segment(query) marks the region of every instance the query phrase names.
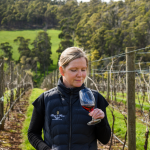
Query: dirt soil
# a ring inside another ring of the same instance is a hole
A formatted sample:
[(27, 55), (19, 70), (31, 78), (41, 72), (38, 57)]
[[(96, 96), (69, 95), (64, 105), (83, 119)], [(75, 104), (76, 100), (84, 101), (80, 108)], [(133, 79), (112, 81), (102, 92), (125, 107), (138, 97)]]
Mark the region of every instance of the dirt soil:
[(0, 130), (0, 150), (21, 150), (21, 148), (19, 148), (20, 144), (22, 143), (22, 139), (21, 132), (23, 125), (23, 123), (26, 118), (25, 114), (28, 106), (29, 104), (29, 97), (31, 93), (31, 90), (28, 91), (24, 93), (26, 94), (21, 98), (19, 102), (16, 103), (13, 109), (14, 110), (9, 113), (9, 118), (7, 117), (5, 121), (4, 128), (4, 130)]

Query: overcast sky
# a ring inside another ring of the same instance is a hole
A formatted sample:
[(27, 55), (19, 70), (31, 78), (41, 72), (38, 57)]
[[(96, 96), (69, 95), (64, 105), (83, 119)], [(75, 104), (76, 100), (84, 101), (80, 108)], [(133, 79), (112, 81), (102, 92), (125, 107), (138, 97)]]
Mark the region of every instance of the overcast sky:
[[(89, 2), (91, 0), (82, 0), (82, 2)], [(111, 0), (101, 0), (105, 2), (109, 2)], [(78, 0), (79, 3), (81, 0)], [(118, 0), (113, 0), (116, 1), (120, 1)]]

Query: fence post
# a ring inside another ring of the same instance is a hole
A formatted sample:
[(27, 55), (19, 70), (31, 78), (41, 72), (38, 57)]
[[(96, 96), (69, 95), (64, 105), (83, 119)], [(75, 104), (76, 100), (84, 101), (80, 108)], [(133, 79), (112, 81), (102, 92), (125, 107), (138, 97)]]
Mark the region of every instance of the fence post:
[(53, 70), (53, 89), (55, 86), (55, 70)]
[[(95, 83), (95, 69), (91, 69), (93, 70), (93, 80)], [(94, 83), (92, 87), (94, 90), (96, 89)]]
[(101, 81), (102, 85), (101, 84), (102, 87), (102, 93), (104, 93), (104, 77), (102, 73), (102, 83)]
[(24, 81), (23, 74), (23, 69), (21, 65), (21, 70), (20, 74), (21, 78), (21, 90), (20, 90), (22, 94), (23, 90), (23, 85)]
[(149, 109), (149, 122), (150, 120), (150, 107)]
[[(3, 84), (4, 80), (3, 71), (3, 65), (4, 67), (3, 62), (4, 64), (3, 58), (0, 58), (0, 122), (4, 115), (4, 103), (3, 99), (4, 101), (3, 96)], [(0, 123), (0, 130), (4, 130), (4, 120), (1, 125)]]
[[(150, 103), (150, 85), (148, 88), (148, 100)], [(150, 84), (150, 65), (149, 67), (149, 86)]]
[(57, 69), (56, 72), (56, 84), (57, 86), (59, 75), (59, 69)]
[[(19, 71), (19, 66), (17, 66), (17, 87), (16, 98), (18, 98), (20, 94), (19, 91), (19, 74), (18, 69)], [(19, 99), (18, 100), (19, 102)]]
[(50, 78), (50, 90), (52, 87), (52, 71), (49, 76)]
[(109, 67), (107, 67), (107, 71), (108, 69), (107, 74), (107, 96), (106, 97), (107, 101), (109, 101), (109, 97), (110, 87), (109, 83), (110, 85), (110, 80)]
[(114, 73), (114, 101), (116, 101), (116, 78)]
[(55, 86), (53, 87), (56, 87), (57, 83), (57, 70), (55, 70)]
[(127, 97), (126, 95), (127, 103), (128, 114), (127, 119), (127, 124), (128, 140), (128, 150), (136, 150), (136, 128), (135, 111), (135, 71), (134, 73), (135, 67), (135, 56), (134, 52), (129, 52), (134, 50), (134, 48), (132, 47), (127, 47), (126, 50), (126, 89)]
[[(14, 100), (14, 95), (13, 88), (13, 84), (14, 78), (13, 80), (14, 76), (14, 66), (12, 65), (14, 65), (12, 61), (10, 62), (11, 74), (10, 87), (11, 96), (10, 99), (10, 106), (11, 106)], [(13, 106), (12, 109), (13, 111)]]
[[(91, 77), (91, 61), (89, 61), (88, 72), (87, 76)], [(87, 77), (86, 81), (87, 79), (86, 84), (88, 85), (86, 85), (89, 89), (90, 87), (90, 83), (91, 83), (89, 79)]]
[(26, 73), (23, 69), (22, 73), (23, 71), (23, 91), (25, 96), (25, 92), (28, 87), (29, 87), (28, 84), (25, 83), (29, 82), (30, 75), (27, 75), (28, 77), (26, 81)]

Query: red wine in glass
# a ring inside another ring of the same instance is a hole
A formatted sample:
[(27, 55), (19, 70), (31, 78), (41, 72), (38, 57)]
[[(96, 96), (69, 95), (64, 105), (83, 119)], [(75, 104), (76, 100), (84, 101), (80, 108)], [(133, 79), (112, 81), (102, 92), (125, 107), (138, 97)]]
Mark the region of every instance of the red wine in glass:
[(93, 111), (94, 107), (94, 105), (82, 105), (82, 107), (86, 110), (90, 112)]
[[(94, 96), (92, 92), (89, 88), (85, 88), (79, 91), (80, 102), (82, 107), (86, 110), (90, 112), (93, 111), (93, 110), (95, 106), (95, 100)], [(95, 119), (93, 117), (91, 121), (86, 124), (89, 125), (94, 125), (100, 122), (102, 120), (100, 119)]]

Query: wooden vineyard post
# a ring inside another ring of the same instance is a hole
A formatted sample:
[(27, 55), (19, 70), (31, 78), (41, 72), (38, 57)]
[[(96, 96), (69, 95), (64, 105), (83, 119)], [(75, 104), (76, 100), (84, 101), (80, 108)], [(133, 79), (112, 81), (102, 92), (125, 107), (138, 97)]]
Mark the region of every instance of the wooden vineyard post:
[(57, 84), (57, 68), (55, 71), (55, 88)]
[[(93, 80), (95, 83), (95, 69), (93, 69)], [(95, 91), (96, 88), (94, 84), (94, 82), (92, 87)]]
[[(25, 86), (25, 82), (26, 84), (25, 79), (25, 72), (22, 68), (22, 81), (23, 79), (22, 85), (22, 89), (24, 93), (25, 96), (25, 89), (26, 91)], [(27, 87), (28, 89), (28, 84)], [(28, 82), (28, 81), (27, 80), (27, 82)]]
[(148, 100), (150, 103), (150, 65), (149, 67), (149, 81), (148, 94)]
[[(13, 80), (14, 76), (14, 68), (12, 60), (10, 64), (11, 66), (10, 65), (11, 71), (11, 76), (10, 89), (11, 94), (10, 101), (10, 106), (11, 106), (14, 100), (14, 95), (13, 88), (13, 84), (14, 78)], [(13, 106), (12, 109), (13, 111)]]
[(108, 69), (107, 74), (107, 98), (106, 96), (107, 101), (109, 101), (109, 97), (110, 87), (110, 80), (109, 67), (107, 67), (107, 71)]
[[(0, 121), (1, 121), (4, 115), (4, 104), (3, 91), (3, 86), (4, 80), (3, 71), (3, 67), (4, 65), (3, 64), (4, 62), (2, 58), (0, 58)], [(0, 125), (0, 130), (4, 130), (4, 121), (2, 121)]]
[(128, 150), (136, 150), (136, 127), (135, 110), (135, 71), (134, 73), (135, 67), (135, 56), (134, 52), (129, 52), (134, 50), (134, 48), (132, 47), (127, 47), (126, 50), (126, 86), (127, 98), (126, 96), (127, 102), (127, 107), (128, 111), (127, 120), (127, 125), (128, 141)]
[(150, 108), (149, 110), (149, 122), (150, 120)]
[(116, 84), (115, 73), (114, 75), (114, 83), (113, 81), (114, 87), (114, 101), (116, 101)]
[(57, 85), (59, 77), (59, 69), (57, 69), (56, 72), (56, 85)]
[(55, 74), (54, 69), (52, 73), (53, 81), (53, 89), (55, 85), (54, 86), (55, 82)]
[(55, 87), (56, 80), (55, 79), (56, 75), (56, 71), (54, 69), (53, 73), (54, 81), (53, 87)]
[(103, 95), (105, 90), (104, 89), (104, 75), (102, 73), (102, 91)]
[(52, 71), (52, 89), (54, 86), (54, 71)]
[[(20, 65), (18, 65), (17, 68), (17, 97), (21, 96), (20, 95), (20, 83), (21, 79), (20, 74)], [(18, 101), (20, 101), (20, 98), (18, 98)]]
[(53, 81), (52, 76), (53, 78), (53, 73), (51, 71), (50, 75), (51, 83), (51, 88), (53, 88)]
[[(19, 79), (18, 70), (18, 65), (16, 69), (17, 75), (17, 87), (16, 98), (20, 97), (19, 96), (19, 91), (18, 93), (19, 90), (19, 86), (18, 88), (19, 83)], [(18, 100), (19, 102), (19, 99)]]
[[(87, 76), (91, 77), (91, 62), (89, 60), (89, 69), (88, 67), (89, 71), (88, 69), (88, 75)], [(91, 83), (89, 79), (87, 77), (87, 83), (86, 84), (88, 85), (86, 85), (89, 89), (90, 87), (90, 83)]]

